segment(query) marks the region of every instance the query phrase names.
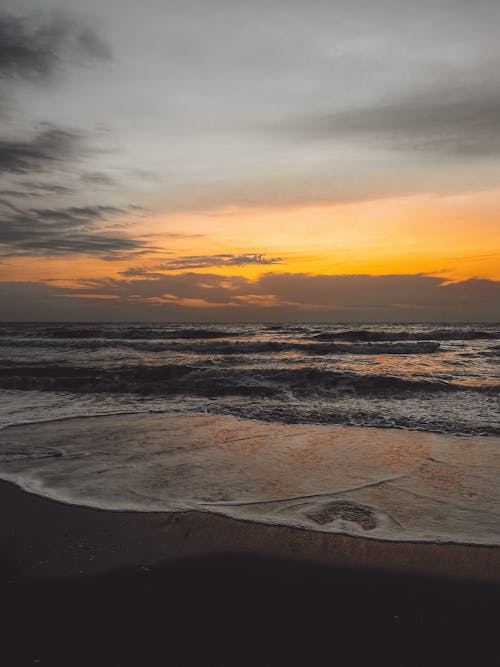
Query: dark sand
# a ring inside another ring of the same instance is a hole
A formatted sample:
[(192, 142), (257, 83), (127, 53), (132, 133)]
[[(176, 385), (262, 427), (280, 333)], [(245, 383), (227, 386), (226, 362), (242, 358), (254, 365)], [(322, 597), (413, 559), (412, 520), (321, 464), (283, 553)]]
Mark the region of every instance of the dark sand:
[(7, 483), (0, 483), (0, 540), (2, 612), (1, 665), (126, 665), (387, 665), (491, 665), (500, 663), (500, 548), (390, 543), (243, 522), (201, 513), (176, 514), (107, 512), (67, 505), (30, 495)]

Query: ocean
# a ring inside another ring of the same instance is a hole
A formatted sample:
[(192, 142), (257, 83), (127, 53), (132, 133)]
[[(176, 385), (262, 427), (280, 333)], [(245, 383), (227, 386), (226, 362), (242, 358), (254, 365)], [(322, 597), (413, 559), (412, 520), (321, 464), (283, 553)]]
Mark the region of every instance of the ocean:
[(0, 326), (0, 476), (34, 492), (68, 502), (104, 508), (149, 511), (212, 511), (239, 518), (388, 539), (500, 544), (500, 324), (311, 324), (5, 323)]

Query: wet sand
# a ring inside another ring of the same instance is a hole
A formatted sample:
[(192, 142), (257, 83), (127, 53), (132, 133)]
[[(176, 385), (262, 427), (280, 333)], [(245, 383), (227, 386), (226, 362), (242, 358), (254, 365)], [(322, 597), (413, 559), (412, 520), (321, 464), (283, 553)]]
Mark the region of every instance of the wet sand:
[(1, 474), (26, 490), (61, 502), (114, 511), (166, 512), (190, 510), (217, 514), (236, 519), (381, 540), (467, 543), (500, 546), (500, 440), (488, 437), (460, 437), (421, 432), (328, 425), (281, 424), (237, 419), (228, 415), (181, 413), (102, 416), (17, 425), (0, 431)]
[(122, 665), (199, 665), (382, 664), (492, 664), (500, 652), (497, 636), (500, 595), (500, 548), (384, 542), (247, 522), (194, 512), (180, 514), (111, 512), (66, 505), (29, 494), (8, 483), (0, 483), (0, 544), (2, 609), (2, 664)]

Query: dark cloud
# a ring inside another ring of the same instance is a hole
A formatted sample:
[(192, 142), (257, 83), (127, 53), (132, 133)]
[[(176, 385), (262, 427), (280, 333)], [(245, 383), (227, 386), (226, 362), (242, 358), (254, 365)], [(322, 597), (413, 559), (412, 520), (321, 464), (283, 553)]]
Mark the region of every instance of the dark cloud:
[(488, 319), (496, 312), (496, 316), (500, 316), (500, 281), (472, 279), (451, 283), (445, 278), (418, 274), (412, 275), (384, 275), (380, 276), (360, 275), (320, 275), (290, 274), (265, 274), (258, 282), (259, 289), (264, 293), (272, 293), (282, 300), (289, 300), (314, 307), (327, 308), (347, 312), (363, 311), (375, 315), (379, 312), (389, 309), (394, 313), (413, 313), (416, 319), (421, 319), (421, 313), (432, 313), (434, 317), (441, 313), (446, 320), (449, 312), (459, 316), (462, 309), (465, 317), (474, 309), (483, 310), (487, 314), (486, 303), (490, 309)]
[(443, 278), (421, 275), (353, 276), (315, 276), (300, 274), (266, 274), (255, 282), (236, 276), (185, 273), (165, 275), (154, 279), (89, 280), (86, 285), (62, 288), (45, 284), (0, 282), (0, 310), (3, 319), (147, 320), (222, 321), (333, 321), (337, 322), (374, 321), (498, 321), (500, 317), (500, 281), (472, 280), (449, 283)]
[(237, 255), (233, 254), (221, 254), (179, 257), (165, 261), (152, 267), (132, 267), (121, 274), (126, 277), (143, 276), (162, 276), (161, 271), (186, 270), (216, 266), (234, 266), (257, 265), (267, 265), (282, 264), (285, 259), (277, 257), (267, 257), (263, 254), (257, 253), (250, 253)]
[(115, 180), (107, 174), (100, 172), (89, 172), (82, 174), (81, 178), (84, 183), (99, 187), (109, 187), (115, 185)]
[(64, 162), (76, 158), (82, 147), (82, 135), (75, 132), (54, 127), (48, 126), (37, 133), (32, 139), (24, 140), (12, 140), (0, 139), (0, 174), (14, 173), (12, 174), (40, 173), (61, 165)]
[(152, 278), (150, 274), (144, 277), (140, 276), (129, 279), (109, 279), (88, 281), (86, 289), (79, 289), (80, 293), (89, 297), (96, 293), (103, 294), (119, 299), (145, 302), (162, 298), (167, 294), (169, 299), (199, 299), (215, 305), (229, 305), (234, 297), (248, 293), (249, 281), (243, 277), (235, 276), (222, 276), (215, 274), (204, 274), (184, 273), (169, 275), (162, 274)]
[[(71, 169), (71, 163), (87, 154), (83, 134), (46, 125), (32, 139), (20, 140), (0, 140), (0, 175), (5, 176), (6, 187), (0, 193), (0, 240), (0, 257), (32, 255), (51, 256), (75, 253), (87, 253), (96, 254), (107, 259), (120, 259), (144, 248), (147, 244), (107, 230), (102, 226), (111, 221), (117, 227), (117, 216), (143, 211), (140, 207), (131, 206), (123, 208), (103, 205), (81, 206), (60, 206), (59, 198), (71, 195), (81, 200), (84, 194), (78, 191), (78, 182), (82, 175)], [(46, 206), (29, 207), (25, 200), (39, 198)], [(72, 174), (72, 188), (60, 183), (63, 173), (65, 178)], [(100, 175), (101, 183), (105, 176)]]
[(25, 78), (34, 80), (51, 76), (64, 62), (75, 61), (85, 62), (110, 58), (110, 49), (91, 28), (85, 26), (61, 12), (51, 12), (49, 13), (37, 13), (30, 16), (21, 17), (4, 14), (0, 16), (0, 76), (10, 78)]
[(471, 279), (450, 284), (445, 278), (422, 275), (389, 275), (385, 276), (347, 275), (265, 274), (255, 281), (238, 276), (227, 277), (215, 274), (184, 273), (123, 279), (93, 280), (72, 291), (74, 298), (81, 298), (87, 305), (94, 300), (97, 305), (104, 296), (114, 310), (114, 316), (126, 319), (168, 319), (238, 321), (246, 320), (341, 321), (498, 321), (500, 317), (500, 281)]
[(27, 197), (31, 198), (44, 196), (47, 195), (66, 195), (74, 192), (73, 188), (57, 184), (45, 183), (40, 183), (28, 181), (23, 181), (15, 185), (20, 189), (0, 190), (0, 197), (7, 197), (22, 198)]
[(333, 113), (317, 112), (282, 126), (287, 135), (304, 139), (327, 140), (343, 140), (379, 144), (388, 148), (425, 151), (466, 156), (497, 155), (500, 151), (500, 89), (495, 81), (490, 85), (433, 89), (427, 92), (371, 106)]
[(32, 282), (0, 282), (0, 318), (4, 321), (56, 321), (61, 319), (89, 321), (96, 318), (106, 320), (112, 319), (113, 315), (106, 315), (106, 304), (102, 303), (102, 307), (94, 300), (87, 302), (83, 299), (77, 299), (71, 298), (71, 290), (49, 285)]
[[(83, 20), (66, 11), (52, 11), (42, 8), (23, 16), (0, 12), (0, 80), (3, 80), (4, 91), (3, 102), (10, 108), (9, 99), (16, 89), (10, 84), (19, 80), (46, 81), (64, 67), (73, 64), (86, 65), (98, 60), (110, 59), (110, 50), (95, 31)], [(27, 129), (20, 136), (17, 122), (16, 129), (4, 133), (0, 140), (0, 174), (3, 178), (0, 196), (12, 198), (15, 202), (28, 198), (42, 198), (45, 207), (54, 207), (58, 196), (77, 195), (82, 185), (80, 172), (71, 168), (70, 164), (90, 155), (85, 143), (87, 137), (82, 133), (50, 123), (38, 123), (34, 132)], [(16, 211), (16, 215), (4, 221), (3, 237), (11, 238), (14, 228), (19, 229), (25, 220), (27, 228), (30, 220), (43, 220), (43, 214), (41, 210)], [(27, 247), (33, 239), (33, 235), (46, 236), (48, 230), (44, 228), (39, 231), (35, 230), (26, 240)], [(93, 240), (98, 247), (102, 241), (97, 235)], [(12, 108), (5, 118), (12, 123)], [(52, 209), (53, 220), (57, 218), (58, 212)], [(25, 102), (23, 112), (31, 112)], [(77, 246), (81, 239), (75, 239), (73, 246)], [(17, 250), (22, 249), (22, 244), (17, 242)], [(99, 181), (104, 184), (104, 174)], [(61, 179), (63, 168), (65, 178)], [(53, 109), (57, 117), (57, 108)]]
[(4, 210), (0, 220), (0, 256), (6, 257), (32, 255), (47, 256), (63, 255), (73, 253), (96, 254), (112, 260), (142, 248), (146, 245), (140, 241), (99, 231), (99, 224), (122, 213), (126, 210), (108, 206), (73, 207), (57, 209), (36, 209), (20, 210), (7, 201), (0, 202)]

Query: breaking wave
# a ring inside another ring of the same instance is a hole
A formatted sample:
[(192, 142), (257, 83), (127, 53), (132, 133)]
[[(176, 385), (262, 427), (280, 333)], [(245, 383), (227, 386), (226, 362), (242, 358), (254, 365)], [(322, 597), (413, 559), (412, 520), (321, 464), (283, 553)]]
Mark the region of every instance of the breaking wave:
[(375, 342), (392, 341), (442, 341), (465, 340), (496, 340), (500, 339), (500, 331), (490, 331), (452, 328), (451, 329), (420, 331), (415, 332), (411, 331), (378, 331), (365, 329), (353, 330), (321, 332), (310, 337), (314, 340), (325, 341)]
[[(221, 339), (240, 336), (239, 332), (210, 328), (176, 328), (169, 330), (162, 327), (124, 326), (114, 326), (104, 327), (100, 326), (78, 327), (67, 325), (51, 327), (32, 326), (29, 330), (23, 329), (23, 336), (33, 338), (57, 339), (60, 345), (60, 339), (107, 339), (115, 341), (120, 340), (172, 340), (176, 339), (195, 340)], [(14, 325), (8, 326), (0, 326), (0, 336), (5, 337), (16, 335), (19, 328)]]
[[(239, 368), (235, 370), (224, 367), (167, 364), (169, 365), (123, 367), (110, 369), (62, 366), (5, 366), (0, 369), (0, 388), (19, 390), (97, 392), (152, 394), (181, 394), (211, 396), (237, 395), (242, 396), (272, 396), (289, 393), (298, 396), (352, 394), (365, 395), (392, 395), (403, 396), (416, 393), (426, 393), (462, 391), (468, 388), (456, 383), (436, 380), (410, 379), (387, 375), (346, 373), (324, 370), (314, 367), (286, 368)], [(498, 394), (500, 390), (500, 385), (474, 386), (475, 391)]]
[(236, 414), (261, 421), (343, 424), (436, 431), (458, 434), (497, 434), (500, 429), (500, 392), (498, 378), (499, 324), (362, 324), (278, 323), (273, 324), (127, 323), (105, 323), (0, 323), (0, 410), (6, 423), (44, 418), (88, 411), (124, 411), (194, 409), (214, 413)]
[[(295, 352), (310, 355), (330, 355), (339, 354), (374, 355), (391, 354), (395, 355), (414, 354), (428, 354), (438, 351), (440, 347), (439, 343), (430, 341), (410, 343), (366, 343), (362, 344), (350, 343), (308, 343), (281, 341), (211, 341), (184, 342), (154, 340), (100, 339), (79, 337), (75, 340), (71, 338), (56, 340), (49, 338), (38, 338), (29, 340), (29, 346), (50, 349), (57, 349), (94, 350), (110, 348), (120, 348), (148, 352), (176, 352), (206, 355), (227, 355)], [(28, 341), (18, 338), (0, 338), (0, 347), (26, 347)]]

